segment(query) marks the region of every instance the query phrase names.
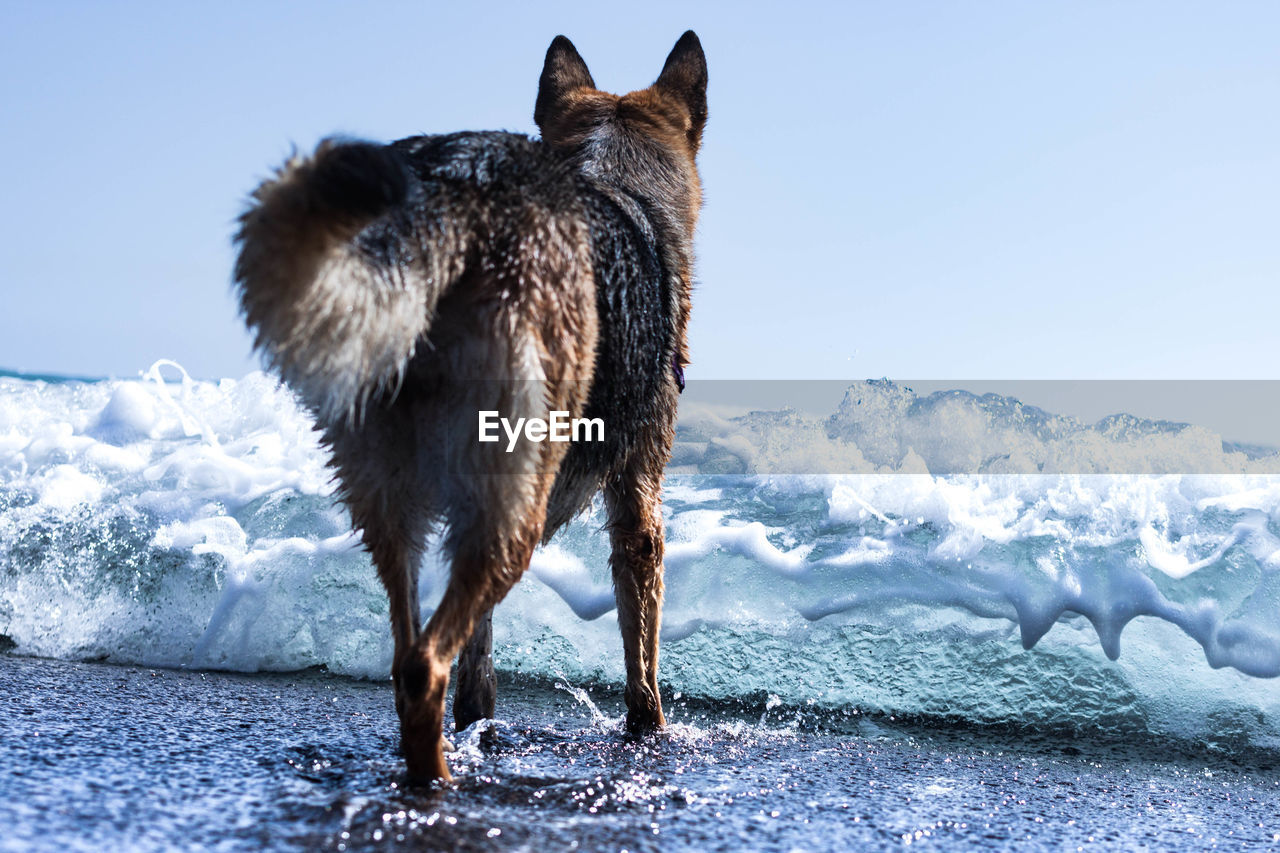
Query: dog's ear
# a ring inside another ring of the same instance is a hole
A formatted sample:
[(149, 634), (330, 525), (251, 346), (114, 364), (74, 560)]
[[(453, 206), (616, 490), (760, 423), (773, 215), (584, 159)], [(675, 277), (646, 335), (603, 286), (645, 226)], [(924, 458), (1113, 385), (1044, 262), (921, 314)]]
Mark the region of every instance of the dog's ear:
[(552, 42), (548, 49), (540, 79), (534, 114), (535, 123), (546, 133), (545, 124), (558, 101), (569, 92), (578, 88), (595, 88), (594, 82), (584, 61), (570, 40), (560, 34)]
[(698, 147), (707, 116), (706, 90), (708, 78), (707, 67), (700, 41), (695, 33), (691, 30), (685, 32), (676, 44), (667, 59), (662, 71), (654, 85), (659, 90), (678, 99), (688, 108), (692, 123), (689, 133), (689, 140), (694, 149)]

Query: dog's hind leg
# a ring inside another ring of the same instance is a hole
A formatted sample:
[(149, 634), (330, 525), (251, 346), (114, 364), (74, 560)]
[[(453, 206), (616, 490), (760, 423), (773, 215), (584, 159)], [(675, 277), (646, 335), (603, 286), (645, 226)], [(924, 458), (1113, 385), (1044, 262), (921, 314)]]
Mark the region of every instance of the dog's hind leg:
[(448, 781), (452, 778), (443, 755), (442, 732), (445, 701), (451, 662), (476, 629), (477, 625), (506, 594), (527, 568), (542, 531), (542, 513), (537, 513), (513, 532), (501, 533), (484, 524), (481, 529), (459, 531), (449, 584), (439, 606), (424, 628), (401, 673), (412, 673), (417, 680), (413, 688), (415, 697), (402, 717), (402, 745), (410, 775), (418, 779)]
[(384, 505), (376, 512), (371, 502), (352, 502), (352, 515), (361, 531), (388, 598), (393, 641), (397, 648), (392, 661), (392, 680), (396, 689), (396, 711), (401, 719), (402, 732), (406, 714), (419, 687), (420, 675), (412, 661), (412, 653), (421, 632), (421, 619), (417, 597), (417, 573), (424, 543), (419, 525), (412, 525), (397, 512)]
[(660, 507), (661, 465), (646, 465), (642, 463), (633, 467), (605, 490), (612, 547), (611, 563), (620, 629), (622, 633), (626, 670), (627, 729), (635, 735), (665, 727), (657, 679), (658, 645), (663, 595), (663, 526)]
[(480, 719), (492, 719), (495, 711), (496, 693), (496, 677), (492, 660), (492, 608), (478, 620), (458, 660), (457, 667), (457, 684), (455, 689), (453, 711), (456, 728), (460, 732)]

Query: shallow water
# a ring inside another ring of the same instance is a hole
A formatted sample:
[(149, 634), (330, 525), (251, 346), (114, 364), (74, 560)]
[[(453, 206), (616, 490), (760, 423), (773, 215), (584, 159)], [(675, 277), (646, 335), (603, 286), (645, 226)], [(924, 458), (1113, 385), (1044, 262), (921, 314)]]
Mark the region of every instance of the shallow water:
[(959, 728), (762, 703), (693, 704), (668, 695), (670, 732), (635, 743), (622, 734), (620, 696), (609, 691), (503, 676), (497, 721), (486, 736), (479, 726), (456, 737), (455, 786), (444, 790), (407, 789), (397, 749), (391, 686), (317, 673), (240, 675), (53, 661), (0, 655), (0, 848), (54, 850), (103, 848), (537, 850), (832, 850), (911, 847), (1018, 849), (1264, 847), (1280, 841), (1280, 754), (1256, 749), (1233, 753), (1183, 743), (1079, 738)]

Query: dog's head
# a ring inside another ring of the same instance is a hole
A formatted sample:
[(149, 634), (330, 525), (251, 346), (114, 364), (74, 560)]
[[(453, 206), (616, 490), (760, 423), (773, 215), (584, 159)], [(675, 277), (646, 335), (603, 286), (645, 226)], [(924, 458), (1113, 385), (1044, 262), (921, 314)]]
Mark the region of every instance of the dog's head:
[(706, 94), (707, 68), (699, 38), (690, 30), (677, 41), (656, 81), (650, 87), (619, 96), (598, 90), (583, 59), (568, 39), (559, 35), (549, 47), (540, 80), (534, 116), (546, 142), (577, 157), (586, 173), (680, 211), (691, 233), (702, 200), (695, 162), (707, 116)]

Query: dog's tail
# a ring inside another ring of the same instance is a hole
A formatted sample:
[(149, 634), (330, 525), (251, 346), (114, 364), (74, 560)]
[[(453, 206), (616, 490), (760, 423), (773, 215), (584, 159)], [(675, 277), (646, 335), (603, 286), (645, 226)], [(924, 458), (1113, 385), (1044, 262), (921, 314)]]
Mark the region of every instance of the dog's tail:
[[(325, 423), (355, 416), (373, 393), (397, 385), (418, 341), (426, 333), (440, 294), (462, 270), (433, 269), (458, 255), (446, 252), (434, 259), (406, 249), (409, 244), (443, 246), (453, 234), (414, 235), (404, 208), (415, 180), (402, 156), (393, 148), (366, 143), (325, 140), (311, 157), (294, 157), (253, 193), (251, 207), (241, 216), (234, 276), (243, 314), (255, 335), (255, 345)], [(454, 231), (446, 217), (435, 227)]]

